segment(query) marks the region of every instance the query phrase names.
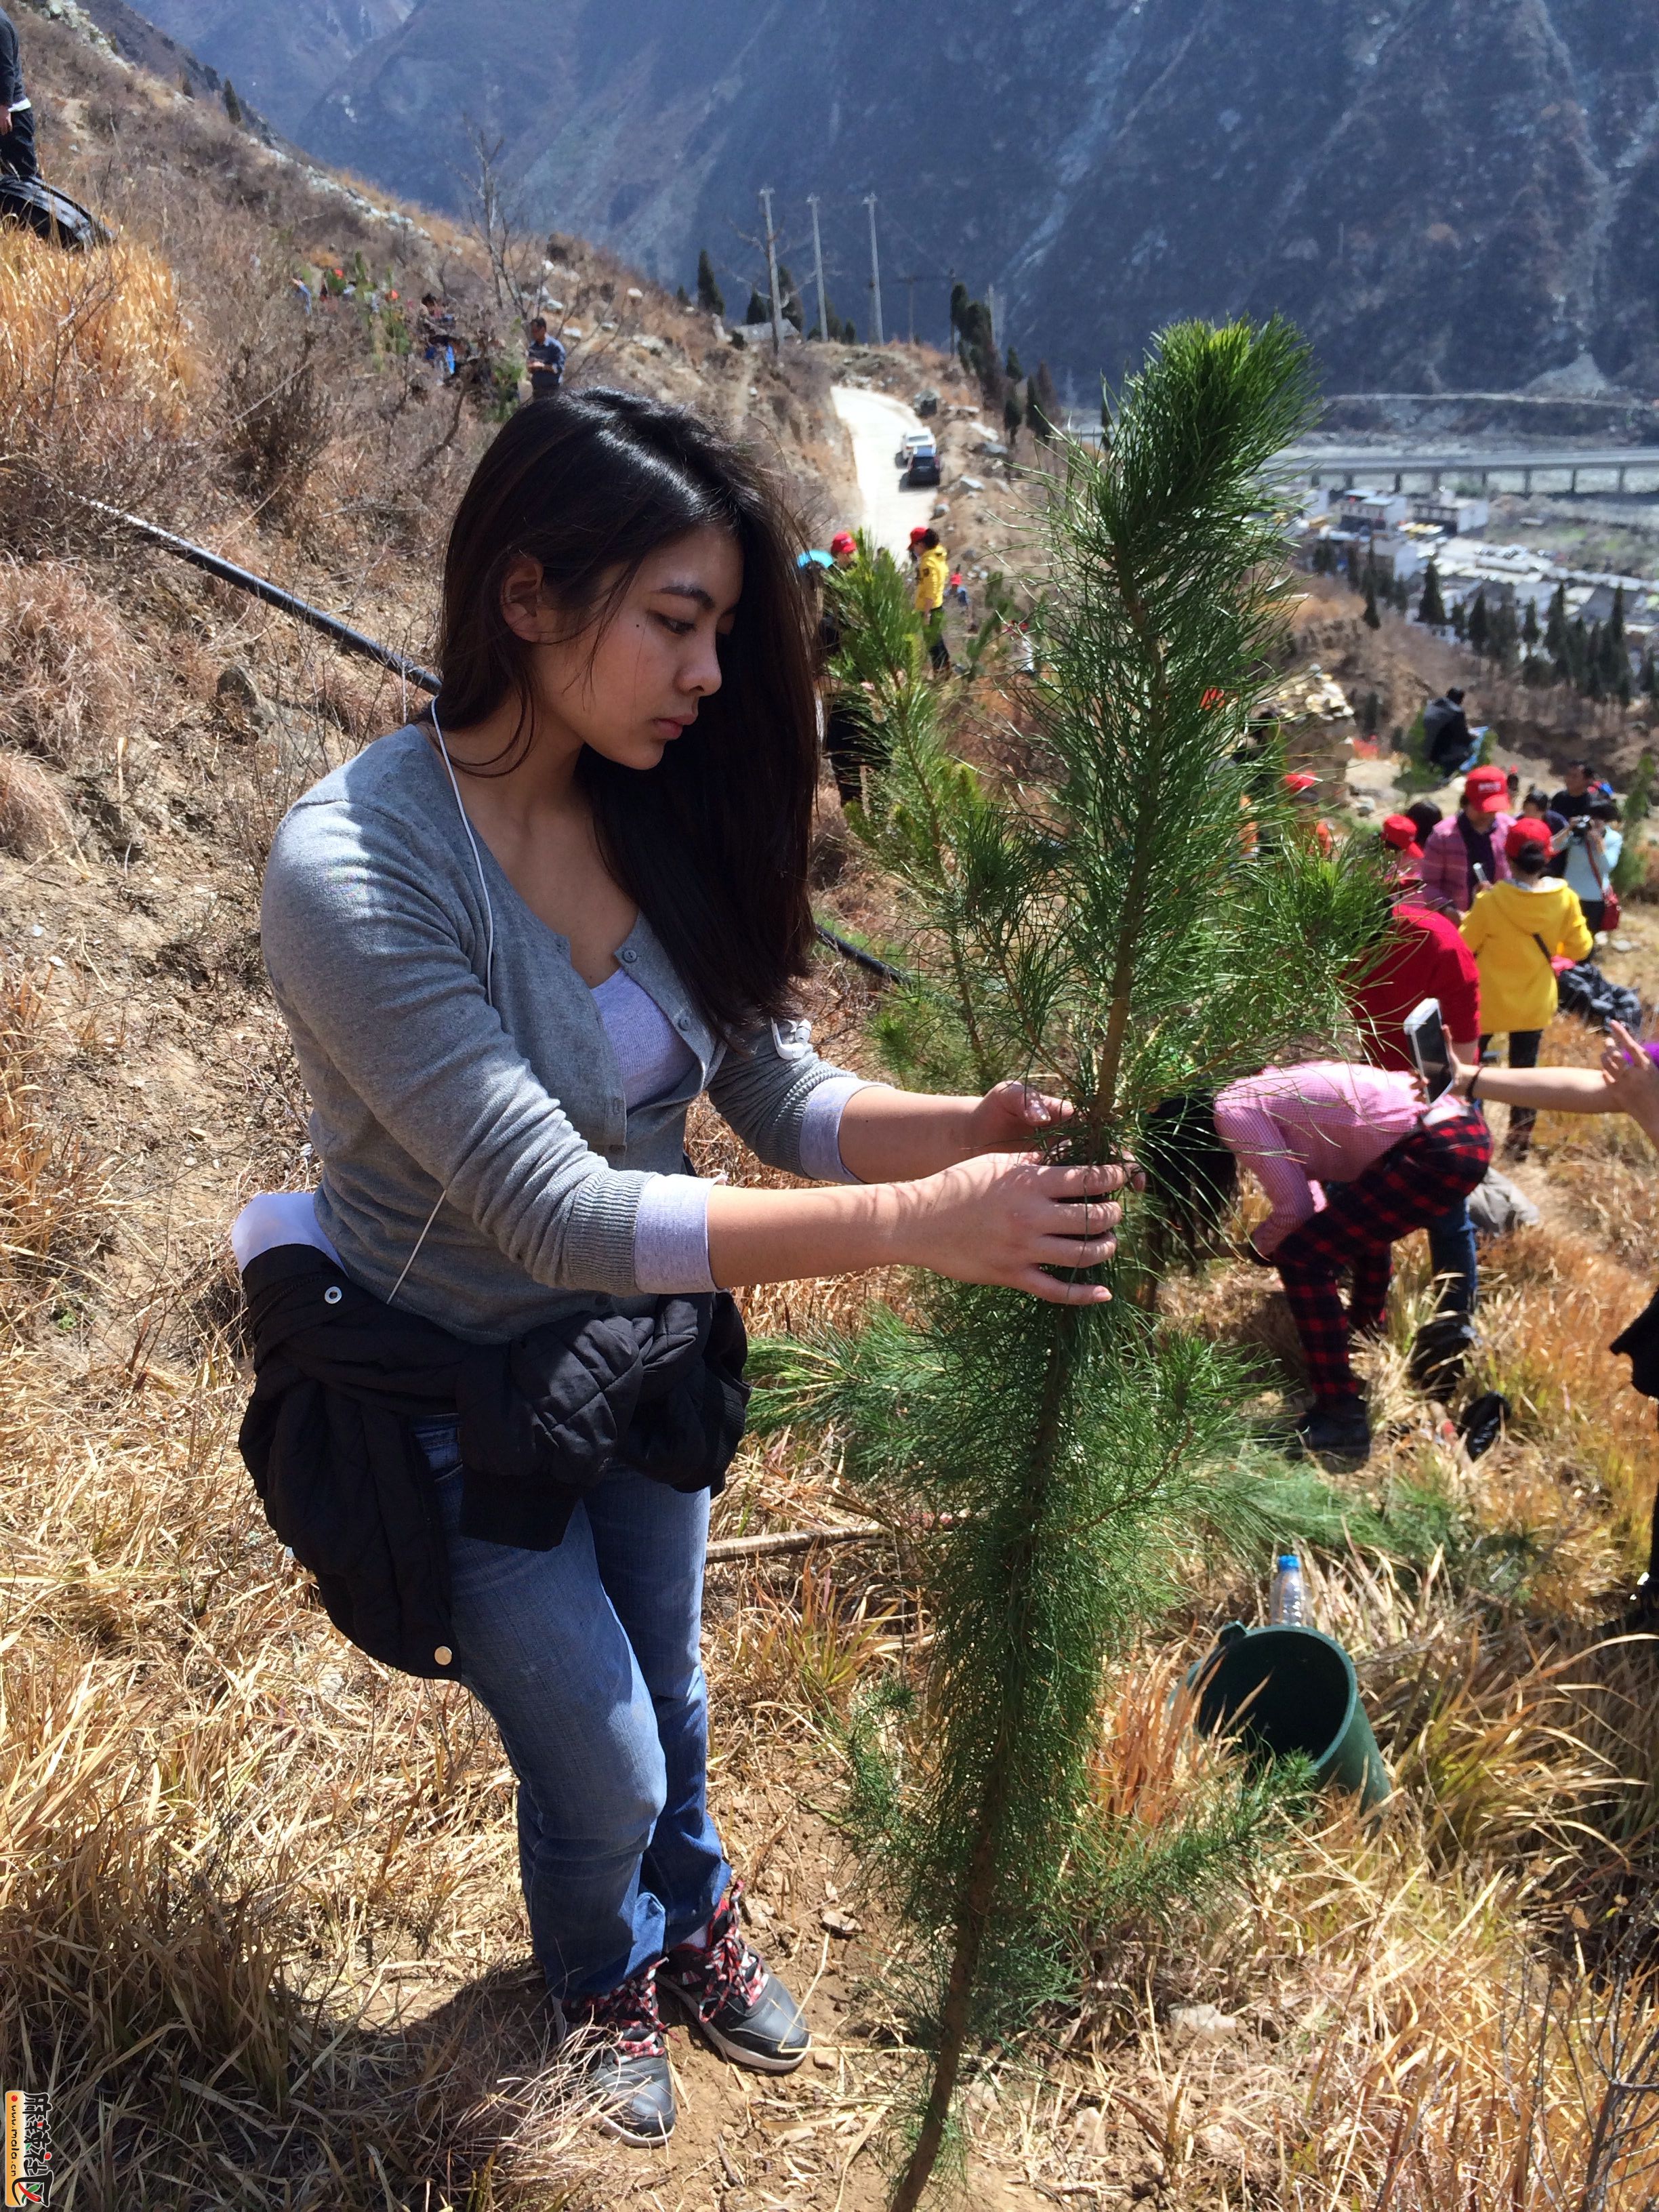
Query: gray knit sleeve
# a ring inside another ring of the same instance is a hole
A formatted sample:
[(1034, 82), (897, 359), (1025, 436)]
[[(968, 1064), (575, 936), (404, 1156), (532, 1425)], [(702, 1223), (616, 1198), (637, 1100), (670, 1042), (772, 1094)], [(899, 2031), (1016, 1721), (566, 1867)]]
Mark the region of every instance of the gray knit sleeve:
[(817, 1088), (850, 1073), (818, 1057), (812, 1050), (811, 1023), (799, 1020), (758, 1023), (735, 1041), (724, 1055), (709, 1084), (710, 1102), (765, 1164), (800, 1176), (813, 1172), (802, 1153), (802, 1132), (808, 1101)]

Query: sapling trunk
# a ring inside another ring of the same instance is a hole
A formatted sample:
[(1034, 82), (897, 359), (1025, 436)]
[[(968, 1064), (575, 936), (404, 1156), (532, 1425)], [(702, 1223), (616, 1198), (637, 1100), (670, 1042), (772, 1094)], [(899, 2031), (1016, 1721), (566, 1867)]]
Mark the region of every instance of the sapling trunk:
[[(1052, 513), (1052, 600), (1035, 704), (1040, 732), (1017, 781), (980, 773), (954, 754), (915, 643), (897, 637), (892, 578), (870, 561), (842, 581), (849, 657), (842, 672), (882, 757), (856, 823), (903, 899), (911, 983), (887, 995), (877, 1034), (901, 1073), (954, 1086), (1025, 1073), (1064, 1085), (1079, 1109), (1050, 1148), (1068, 1159), (1121, 1158), (1162, 1099), (1217, 1085), (1338, 1023), (1340, 972), (1376, 927), (1384, 899), (1376, 871), (1314, 851), (1296, 836), (1252, 713), (1274, 666), (1284, 546), (1262, 474), (1306, 418), (1305, 351), (1285, 326), (1174, 329), (1122, 395), (1103, 451), (1067, 447)], [(1107, 1305), (1066, 1306), (957, 1284), (921, 1289), (915, 1322), (875, 1307), (859, 1334), (762, 1350), (775, 1370), (760, 1418), (836, 1424), (850, 1474), (940, 1532), (922, 1547), (923, 1596), (935, 1628), (925, 1695), (908, 1710), (896, 1685), (854, 1723), (855, 1817), (908, 1933), (912, 2036), (932, 2062), (892, 2199), (894, 2212), (918, 2205), (951, 2140), (953, 2100), (978, 2043), (1024, 2027), (1037, 2003), (1067, 1994), (1085, 1923), (1110, 1894), (1154, 1910), (1246, 1844), (1255, 1814), (1243, 1796), (1198, 1802), (1184, 1828), (1150, 1838), (1106, 1821), (1090, 1784), (1104, 1668), (1169, 1601), (1195, 1531), (1251, 1527), (1239, 1363), (1158, 1318), (1154, 1246), (1144, 1219), (1127, 1224)]]

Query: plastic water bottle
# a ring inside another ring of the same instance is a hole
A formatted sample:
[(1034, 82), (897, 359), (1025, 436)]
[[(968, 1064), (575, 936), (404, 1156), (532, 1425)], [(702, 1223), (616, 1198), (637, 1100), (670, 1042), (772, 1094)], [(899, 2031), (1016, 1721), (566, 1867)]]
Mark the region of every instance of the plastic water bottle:
[(1272, 1626), (1308, 1626), (1307, 1598), (1298, 1555), (1291, 1551), (1277, 1554), (1270, 1595), (1270, 1621)]

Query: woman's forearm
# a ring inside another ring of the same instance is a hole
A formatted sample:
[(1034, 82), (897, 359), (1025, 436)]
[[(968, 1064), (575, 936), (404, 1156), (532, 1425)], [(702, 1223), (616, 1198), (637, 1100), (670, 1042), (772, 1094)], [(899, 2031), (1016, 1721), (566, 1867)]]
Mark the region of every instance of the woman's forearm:
[(889, 1182), (931, 1174), (971, 1156), (978, 1149), (970, 1138), (972, 1118), (981, 1102), (978, 1098), (926, 1095), (873, 1084), (849, 1097), (841, 1116), (837, 1142), (847, 1170), (865, 1183)]
[(708, 1193), (708, 1236), (710, 1273), (718, 1285), (727, 1288), (859, 1272), (898, 1261), (896, 1232), (900, 1210), (899, 1185), (883, 1181), (865, 1186), (781, 1190), (719, 1186)]
[(1611, 1096), (1608, 1083), (1599, 1070), (1571, 1067), (1510, 1069), (1488, 1066), (1480, 1067), (1474, 1090), (1476, 1103), (1497, 1103), (1530, 1109), (1582, 1114), (1598, 1114), (1619, 1110), (1620, 1103)]

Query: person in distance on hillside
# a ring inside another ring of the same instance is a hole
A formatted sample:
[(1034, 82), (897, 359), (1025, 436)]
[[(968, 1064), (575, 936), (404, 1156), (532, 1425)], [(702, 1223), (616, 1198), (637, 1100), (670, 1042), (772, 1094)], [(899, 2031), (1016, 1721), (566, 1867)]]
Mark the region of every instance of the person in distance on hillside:
[[(1403, 1030), (1406, 1018), (1425, 998), (1437, 1000), (1447, 1036), (1462, 1059), (1478, 1058), (1480, 1023), (1480, 976), (1474, 959), (1453, 922), (1419, 902), (1420, 882), (1409, 864), (1407, 847), (1399, 879), (1398, 895), (1373, 956), (1348, 989), (1349, 1003), (1368, 1060), (1386, 1071), (1409, 1075), (1416, 1070)], [(1460, 1194), (1440, 1218), (1425, 1223), (1442, 1312), (1470, 1316), (1478, 1300), (1478, 1255), (1466, 1196)], [(1403, 816), (1389, 821), (1411, 826)]]
[[(728, 2059), (769, 2073), (792, 2070), (809, 2049), (800, 2010), (741, 1932), (736, 1880), (708, 1808), (708, 1705), (699, 1652), (708, 1514), (744, 1426), (745, 1341), (732, 1288), (904, 1263), (1077, 1306), (1109, 1297), (1086, 1273), (1112, 1255), (1124, 1167), (1044, 1164), (1035, 1140), (1073, 1110), (1011, 1080), (979, 1098), (911, 1095), (821, 1060), (798, 1005), (815, 944), (809, 875), (818, 769), (812, 638), (786, 510), (758, 465), (697, 416), (636, 394), (590, 387), (515, 410), (481, 458), (456, 511), (444, 559), (436, 701), (307, 793), (278, 828), (264, 884), (262, 947), (314, 1107), (319, 1190), (256, 1196), (232, 1231), (251, 1311), (257, 1382), (240, 1443), (275, 1530), (313, 1571), (336, 1624), (389, 1664), (466, 1686), (495, 1717), (518, 1779), (520, 1863), (530, 1929), (560, 2030), (584, 2029), (576, 2059), (614, 2132), (659, 2146), (675, 2124), (662, 2002)], [(702, 1094), (766, 1162), (818, 1188), (738, 1188), (689, 1171), (686, 1113)]]
[(532, 401), (556, 397), (562, 386), (567, 352), (560, 340), (550, 335), (546, 318), (538, 315), (531, 323), (526, 349), (526, 362)]
[(1552, 795), (1548, 807), (1568, 821), (1585, 815), (1593, 799), (1610, 795), (1599, 781), (1592, 763), (1584, 759), (1571, 760), (1564, 772), (1563, 786)]
[(1568, 823), (1564, 838), (1554, 848), (1562, 878), (1578, 897), (1586, 924), (1593, 937), (1602, 930), (1606, 919), (1612, 876), (1623, 850), (1622, 833), (1618, 827), (1619, 810), (1615, 802), (1603, 795), (1594, 796), (1577, 818), (1582, 828)]
[(928, 640), (931, 664), (936, 673), (948, 673), (951, 666), (943, 633), (944, 599), (949, 564), (947, 554), (936, 529), (926, 528), (918, 541), (913, 538), (916, 555), (917, 575), (915, 600), (915, 611), (921, 616)]
[[(1504, 843), (1511, 878), (1483, 888), (1462, 921), (1462, 933), (1480, 971), (1483, 1030), (1478, 1048), (1484, 1054), (1492, 1034), (1508, 1032), (1510, 1067), (1534, 1067), (1542, 1034), (1559, 1005), (1554, 959), (1584, 960), (1594, 947), (1576, 892), (1547, 873), (1553, 845), (1549, 831), (1542, 821), (1522, 817), (1509, 826)], [(1506, 1158), (1524, 1158), (1529, 1148), (1535, 1115), (1519, 1108), (1511, 1115), (1504, 1150)]]
[(1507, 879), (1510, 869), (1503, 843), (1512, 818), (1506, 810), (1507, 782), (1503, 769), (1489, 767), (1474, 769), (1466, 779), (1458, 813), (1437, 823), (1423, 843), (1422, 902), (1457, 919), (1469, 909), (1481, 884)]
[(1426, 759), (1447, 778), (1465, 771), (1479, 748), (1471, 733), (1463, 704), (1465, 692), (1459, 687), (1449, 687), (1444, 694), (1429, 702), (1423, 712), (1425, 748)]
[(0, 7), (0, 168), (25, 182), (38, 179), (40, 173), (35, 142), (35, 118), (32, 103), (24, 88), (18, 36), (9, 13)]

